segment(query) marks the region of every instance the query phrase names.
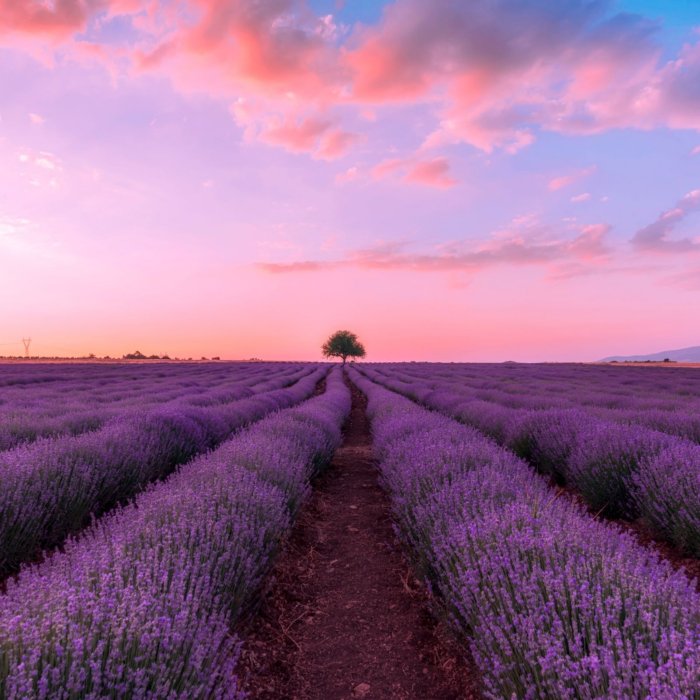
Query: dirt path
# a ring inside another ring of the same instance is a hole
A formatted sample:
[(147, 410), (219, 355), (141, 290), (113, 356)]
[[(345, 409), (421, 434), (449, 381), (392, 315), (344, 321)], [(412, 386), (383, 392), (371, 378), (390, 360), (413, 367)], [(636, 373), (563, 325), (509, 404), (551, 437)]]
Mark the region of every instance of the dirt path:
[(479, 698), (475, 672), (442, 629), (427, 612), (427, 594), (411, 576), (392, 529), (387, 498), (377, 484), (377, 471), (372, 459), (369, 426), (365, 413), (366, 399), (353, 387), (353, 411), (344, 431), (344, 443), (336, 452), (329, 468), (314, 485), (314, 494), (301, 513), (289, 543), (274, 569), (274, 581), (258, 617), (246, 636), (241, 665), (246, 689), (254, 700), (340, 700), (356, 698), (396, 700), (450, 700)]

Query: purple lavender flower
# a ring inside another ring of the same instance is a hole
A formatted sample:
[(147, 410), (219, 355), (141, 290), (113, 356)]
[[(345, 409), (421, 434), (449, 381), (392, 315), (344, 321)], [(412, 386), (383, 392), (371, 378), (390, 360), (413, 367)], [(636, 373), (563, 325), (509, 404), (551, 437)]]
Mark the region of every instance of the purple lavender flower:
[(567, 500), (559, 498), (527, 464), (474, 429), (430, 412), (367, 379), (353, 368), (351, 377), (368, 396), (368, 409), (383, 481), (390, 495), (403, 540), (410, 547), (410, 557), (447, 612), (448, 618), (481, 669), (486, 698), (649, 698), (696, 698), (700, 679), (700, 598), (692, 581), (614, 526), (593, 518)]
[(679, 441), (655, 454), (648, 455), (641, 461), (638, 469), (631, 479), (631, 494), (639, 512), (654, 528), (682, 550), (695, 557), (700, 557), (700, 446)]
[[(11, 699), (88, 697), (160, 698), (243, 698), (235, 670), (240, 640), (229, 631), (249, 606), (294, 515), (311, 475), (340, 439), (340, 428), (350, 409), (350, 394), (336, 368), (328, 378), (326, 392), (295, 408), (279, 411), (250, 426), (213, 451), (190, 462), (166, 480), (149, 486), (133, 503), (106, 516), (41, 564), (24, 569), (0, 599), (0, 697)], [(251, 447), (262, 442), (267, 447), (256, 450)]]
[(198, 407), (178, 400), (143, 411), (130, 411), (109, 421), (99, 430), (76, 436), (47, 438), (0, 453), (0, 476), (3, 486), (0, 492), (0, 575), (13, 572), (23, 560), (36, 558), (41, 550), (60, 544), (69, 533), (77, 531), (89, 522), (91, 516), (100, 515), (119, 502), (131, 497), (147, 484), (168, 475), (178, 465), (220, 443), (237, 430), (267, 414), (299, 402), (311, 395), (317, 382), (325, 372), (326, 368), (294, 366), (265, 381), (267, 391), (227, 403)]
[(643, 460), (674, 444), (680, 439), (633, 425), (621, 425), (600, 422), (589, 424), (579, 432), (567, 466), (567, 478), (577, 488), (592, 507), (610, 517), (637, 517), (636, 505), (630, 494), (631, 481)]

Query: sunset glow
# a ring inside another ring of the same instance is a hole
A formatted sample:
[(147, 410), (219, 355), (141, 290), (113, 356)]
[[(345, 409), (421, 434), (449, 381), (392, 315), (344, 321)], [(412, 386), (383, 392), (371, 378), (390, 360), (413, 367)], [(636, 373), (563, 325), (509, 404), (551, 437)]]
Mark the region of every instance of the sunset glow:
[(696, 317), (700, 302), (700, 9), (693, 0), (469, 0), (300, 0), (0, 0), (0, 355), (22, 354), (21, 337), (33, 337), (32, 352), (41, 355), (121, 354), (135, 350), (189, 357), (319, 360), (321, 342), (337, 328), (352, 328), (366, 345), (369, 360), (503, 361), (582, 360), (700, 344)]

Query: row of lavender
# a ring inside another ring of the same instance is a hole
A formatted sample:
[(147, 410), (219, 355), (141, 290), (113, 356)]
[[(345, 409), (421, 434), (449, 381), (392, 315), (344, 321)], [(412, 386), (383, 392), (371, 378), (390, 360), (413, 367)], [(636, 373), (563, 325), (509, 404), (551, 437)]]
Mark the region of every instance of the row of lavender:
[[(0, 451), (33, 441), (41, 437), (83, 433), (100, 427), (110, 420), (147, 407), (168, 402), (183, 402), (195, 405), (210, 405), (246, 397), (265, 390), (265, 383), (277, 375), (289, 374), (290, 367), (282, 365), (247, 365), (226, 363), (214, 365), (206, 372), (201, 370), (190, 375), (174, 372), (172, 376), (164, 375), (153, 367), (150, 375), (133, 376), (127, 367), (122, 370), (126, 373), (119, 379), (113, 374), (109, 382), (90, 385), (90, 372), (85, 380), (58, 380), (45, 385), (27, 387), (23, 385), (14, 390), (4, 390), (0, 395)], [(63, 370), (60, 365), (55, 365), (57, 377), (62, 377)]]
[(9, 700), (32, 698), (145, 698), (174, 700), (242, 697), (235, 669), (239, 643), (231, 631), (246, 611), (308, 487), (310, 477), (326, 463), (340, 439), (340, 428), (350, 410), (350, 396), (338, 369), (328, 376), (326, 392), (296, 407), (280, 411), (252, 425), (215, 450), (182, 467), (177, 474), (143, 492), (133, 504), (108, 515), (41, 565), (25, 569), (0, 600), (0, 696)]
[(689, 555), (700, 556), (700, 444), (638, 424), (606, 420), (578, 408), (525, 410), (474, 400), (465, 388), (443, 379), (437, 380), (426, 367), (420, 379), (415, 371), (409, 373), (394, 365), (393, 369), (370, 367), (363, 370), (372, 378), (430, 408), (437, 410), (479, 429), (528, 460), (541, 472), (577, 489), (592, 508), (608, 517), (634, 519), (642, 517), (659, 537), (667, 540)]
[(134, 382), (143, 381), (153, 382), (155, 376), (172, 380), (178, 377), (189, 382), (197, 377), (219, 372), (226, 363), (134, 363), (113, 361), (108, 363), (74, 362), (40, 362), (28, 364), (13, 364), (3, 363), (0, 381), (4, 396), (6, 392), (39, 392), (43, 390), (49, 390), (52, 385), (64, 384), (78, 388), (83, 387), (91, 388), (121, 383), (127, 379)]
[[(32, 390), (39, 387), (62, 382), (69, 382), (93, 386), (113, 382), (120, 382), (127, 377), (136, 380), (143, 378), (151, 381), (154, 375), (171, 377), (180, 376), (190, 380), (196, 376), (218, 371), (221, 365), (230, 363), (213, 362), (191, 363), (150, 361), (145, 363), (126, 361), (90, 362), (61, 362), (3, 363), (3, 370), (0, 376), (0, 385), (3, 389), (15, 387), (21, 387)], [(240, 363), (236, 365), (259, 365), (260, 362)]]
[(477, 413), (483, 408), (488, 411), (491, 403), (517, 410), (563, 410), (569, 408), (582, 409), (597, 417), (625, 424), (638, 424), (700, 443), (700, 373), (690, 368), (675, 368), (671, 371), (663, 368), (578, 365), (525, 365), (513, 364), (491, 365), (394, 365), (405, 378), (424, 382), (449, 383), (453, 393), (461, 392), (464, 401), (469, 399), (471, 411)]
[(275, 410), (293, 405), (310, 396), (318, 382), (327, 370), (319, 366), (291, 367), (258, 385), (262, 393), (224, 403), (201, 407), (183, 401), (175, 402), (143, 412), (128, 412), (96, 431), (77, 436), (67, 436), (43, 440), (0, 453), (0, 576), (14, 572), (22, 562), (38, 558), (41, 551), (61, 543), (67, 535), (80, 529), (94, 516), (100, 515), (116, 504), (134, 495), (150, 482), (163, 477), (194, 456), (219, 444), (235, 431)]
[(423, 408), (353, 371), (352, 378), (368, 396), (368, 409), (383, 482), (389, 492), (397, 521), (419, 570), (444, 605), (458, 634), (467, 642), (483, 676), (487, 698), (635, 699), (678, 700), (696, 698), (700, 682), (700, 597), (689, 580), (613, 526), (595, 520), (568, 501), (555, 498), (543, 478), (535, 474), (527, 464), (474, 429)]
[[(290, 366), (280, 363), (217, 363), (188, 367), (174, 364), (171, 368), (147, 367), (148, 371), (134, 374), (131, 367), (117, 365), (108, 377), (94, 377), (88, 365), (84, 365), (84, 376), (65, 375), (64, 366), (59, 364), (51, 366), (55, 376), (55, 381), (38, 384), (5, 386), (0, 393), (0, 408), (4, 411), (15, 409), (39, 409), (49, 401), (72, 400), (77, 397), (94, 406), (132, 398), (150, 392), (167, 394), (168, 391), (193, 391), (210, 388), (219, 382), (264, 375), (284, 370)], [(3, 366), (0, 378), (4, 378), (7, 367)]]
[(428, 367), (431, 375), (451, 380), (470, 388), (478, 399), (505, 403), (509, 405), (531, 408), (535, 401), (539, 407), (566, 407), (572, 404), (623, 410), (654, 409), (674, 411), (680, 408), (698, 408), (700, 404), (700, 375), (692, 368), (670, 368), (580, 364), (527, 364), (511, 363), (489, 364), (436, 364), (409, 363), (395, 365), (405, 372), (423, 374)]

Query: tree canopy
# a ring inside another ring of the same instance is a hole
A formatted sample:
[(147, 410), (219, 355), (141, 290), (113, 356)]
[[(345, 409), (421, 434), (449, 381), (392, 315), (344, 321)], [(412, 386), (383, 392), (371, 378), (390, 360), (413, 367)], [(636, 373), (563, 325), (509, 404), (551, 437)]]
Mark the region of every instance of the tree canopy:
[(358, 339), (356, 334), (346, 330), (340, 330), (331, 335), (322, 347), (322, 352), (325, 357), (340, 357), (344, 365), (348, 357), (355, 358), (365, 357), (366, 353), (364, 346)]

